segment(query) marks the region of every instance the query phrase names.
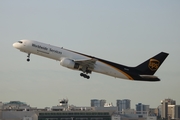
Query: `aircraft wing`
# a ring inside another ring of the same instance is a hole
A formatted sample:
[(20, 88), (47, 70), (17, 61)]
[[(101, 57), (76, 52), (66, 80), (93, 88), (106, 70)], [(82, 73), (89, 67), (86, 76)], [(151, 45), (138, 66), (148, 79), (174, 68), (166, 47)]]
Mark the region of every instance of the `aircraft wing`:
[(96, 61), (98, 60), (94, 58), (90, 58), (92, 59), (78, 59), (74, 60), (74, 62), (79, 63), (82, 68), (83, 71), (87, 68), (91, 70), (94, 69)]

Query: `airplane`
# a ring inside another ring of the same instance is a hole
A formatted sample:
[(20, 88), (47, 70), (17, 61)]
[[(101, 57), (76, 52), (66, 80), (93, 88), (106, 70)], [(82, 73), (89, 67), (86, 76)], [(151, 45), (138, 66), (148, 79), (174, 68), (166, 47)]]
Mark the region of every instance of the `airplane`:
[(130, 67), (116, 63), (99, 58), (88, 55), (70, 50), (62, 47), (58, 47), (48, 44), (36, 41), (31, 40), (27, 40), (23, 39), (25, 40), (20, 40), (14, 43), (13, 46), (21, 51), (27, 53), (27, 60), (29, 63), (30, 59), (30, 55), (33, 54), (49, 58), (55, 60), (60, 61), (60, 65), (68, 68), (74, 70), (82, 71), (82, 73), (80, 73), (80, 77), (81, 76), (88, 79), (91, 77), (87, 74), (92, 74), (90, 73), (95, 72), (118, 78), (130, 80), (141, 81), (160, 81), (160, 79), (156, 76), (154, 76), (155, 73), (166, 58), (169, 54), (165, 52), (161, 52), (153, 57), (140, 64), (135, 67)]

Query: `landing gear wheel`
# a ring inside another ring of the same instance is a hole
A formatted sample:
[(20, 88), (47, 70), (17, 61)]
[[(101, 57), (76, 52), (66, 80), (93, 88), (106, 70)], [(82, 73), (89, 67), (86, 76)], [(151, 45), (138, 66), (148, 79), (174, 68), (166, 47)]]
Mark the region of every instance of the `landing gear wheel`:
[(88, 79), (91, 77), (89, 76), (85, 77)]
[(82, 73), (80, 73), (80, 76), (84, 76), (84, 74)]
[(80, 73), (80, 76), (88, 79), (91, 77), (83, 73)]
[(30, 60), (28, 57), (27, 61), (29, 62)]

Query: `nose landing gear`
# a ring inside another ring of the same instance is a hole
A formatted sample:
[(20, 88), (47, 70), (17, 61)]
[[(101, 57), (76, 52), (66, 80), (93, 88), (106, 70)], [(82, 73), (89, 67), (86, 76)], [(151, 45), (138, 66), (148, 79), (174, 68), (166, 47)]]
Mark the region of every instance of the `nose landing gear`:
[(28, 56), (27, 60), (29, 63), (30, 59), (30, 53), (28, 53), (28, 54), (27, 58)]

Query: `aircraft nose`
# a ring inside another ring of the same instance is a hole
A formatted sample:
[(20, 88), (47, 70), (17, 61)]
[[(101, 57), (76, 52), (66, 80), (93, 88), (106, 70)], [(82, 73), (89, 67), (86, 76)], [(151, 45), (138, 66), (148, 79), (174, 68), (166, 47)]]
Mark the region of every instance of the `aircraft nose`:
[(18, 43), (14, 43), (12, 46), (15, 48), (19, 49), (19, 47)]
[(12, 46), (16, 48), (16, 42), (15, 44), (14, 42)]

